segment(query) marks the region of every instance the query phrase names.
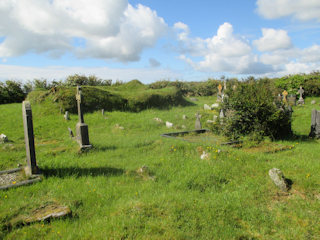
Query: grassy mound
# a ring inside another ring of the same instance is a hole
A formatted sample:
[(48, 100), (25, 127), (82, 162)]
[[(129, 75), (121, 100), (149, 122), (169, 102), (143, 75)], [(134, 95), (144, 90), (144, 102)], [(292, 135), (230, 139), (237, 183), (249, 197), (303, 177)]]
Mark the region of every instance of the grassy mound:
[[(98, 87), (90, 86), (82, 86), (83, 102), (82, 104), (85, 112), (91, 112), (100, 109), (104, 109), (108, 111), (118, 110), (123, 111), (131, 111), (136, 112), (150, 108), (155, 108), (164, 109), (172, 106), (183, 105), (187, 105), (189, 104), (183, 97), (180, 91), (174, 87), (170, 87), (162, 89), (150, 89), (137, 80), (132, 81), (119, 86), (103, 86)], [(58, 88), (45, 91), (41, 91), (39, 90), (31, 92), (28, 96), (29, 100), (34, 103), (39, 103), (45, 101), (59, 103), (56, 105), (61, 107), (66, 111), (73, 113), (77, 112), (77, 104), (75, 99), (76, 87), (67, 87), (65, 88)]]

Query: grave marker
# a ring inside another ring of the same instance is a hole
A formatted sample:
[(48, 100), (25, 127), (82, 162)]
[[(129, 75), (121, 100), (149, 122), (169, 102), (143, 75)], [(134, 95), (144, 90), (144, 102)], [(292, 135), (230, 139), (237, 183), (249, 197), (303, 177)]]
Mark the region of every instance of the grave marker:
[(315, 109), (312, 110), (311, 119), (311, 130), (309, 134), (309, 137), (313, 137), (320, 138), (320, 111), (318, 111)]
[(79, 121), (76, 125), (76, 128), (77, 140), (79, 144), (81, 149), (85, 149), (93, 147), (91, 146), (89, 140), (88, 125), (84, 123), (84, 119), (81, 105), (82, 99), (82, 93), (81, 86), (77, 86), (77, 90), (76, 97), (78, 109), (78, 115)]
[(201, 120), (200, 122), (201, 114), (200, 116), (198, 112), (196, 115), (195, 129), (198, 130), (202, 129)]
[(23, 124), (24, 128), (25, 144), (26, 148), (27, 166), (26, 171), (28, 174), (26, 175), (38, 174), (39, 172), (36, 161), (36, 156), (35, 152), (34, 139), (33, 127), (32, 114), (31, 106), (29, 101), (23, 101), (22, 106)]
[(283, 102), (286, 103), (287, 103), (287, 97), (288, 93), (285, 89), (282, 93), (283, 97)]
[(67, 110), (64, 115), (64, 119), (66, 120), (70, 120), (69, 112)]
[(304, 89), (303, 91), (302, 86), (300, 86), (300, 88), (297, 93), (297, 94), (301, 94), (300, 95), (298, 102), (298, 105), (303, 105), (304, 104), (304, 100), (302, 96), (304, 93)]

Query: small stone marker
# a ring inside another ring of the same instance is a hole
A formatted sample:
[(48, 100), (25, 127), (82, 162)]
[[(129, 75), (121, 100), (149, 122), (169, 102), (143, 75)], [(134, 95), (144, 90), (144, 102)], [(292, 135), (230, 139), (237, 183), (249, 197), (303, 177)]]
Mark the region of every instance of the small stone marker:
[(283, 97), (283, 102), (286, 103), (287, 103), (287, 97), (288, 93), (285, 89), (282, 93)]
[(102, 109), (101, 112), (102, 116), (104, 116), (104, 109)]
[(317, 101), (313, 100), (311, 102), (312, 105), (316, 104), (316, 102)]
[(204, 110), (211, 110), (211, 107), (209, 105), (205, 104), (204, 105)]
[(309, 138), (310, 137), (314, 138), (312, 137), (320, 138), (320, 111), (318, 111), (315, 109), (312, 110), (311, 119), (311, 129), (309, 134)]
[(27, 165), (26, 170), (27, 175), (38, 174), (39, 172), (36, 161), (36, 156), (35, 152), (34, 139), (33, 128), (32, 113), (31, 106), (29, 101), (23, 101), (22, 106), (23, 123), (24, 129), (25, 142), (26, 150)]
[(76, 97), (78, 108), (78, 115), (79, 121), (76, 125), (77, 140), (80, 146), (80, 148), (81, 150), (91, 148), (92, 146), (89, 141), (88, 125), (84, 123), (84, 121), (82, 109), (81, 105), (82, 99), (82, 93), (81, 86), (77, 86), (77, 90)]
[(69, 134), (72, 139), (74, 136), (73, 132), (69, 126), (68, 128)]
[(285, 192), (287, 192), (289, 189), (289, 185), (283, 174), (281, 170), (276, 168), (273, 168), (269, 170), (269, 175), (272, 180), (277, 187), (281, 190)]
[(201, 114), (200, 116), (198, 112), (196, 115), (195, 129), (198, 130), (202, 129), (201, 120), (200, 122)]
[(9, 141), (6, 135), (5, 134), (1, 134), (0, 137), (0, 143), (5, 143)]
[(218, 108), (219, 106), (219, 104), (217, 103), (215, 103), (211, 105), (211, 109)]
[(66, 120), (70, 120), (69, 112), (67, 110), (64, 115), (64, 119)]
[(187, 118), (186, 114), (185, 116), (184, 114), (182, 117), (183, 120), (186, 120)]
[(168, 128), (172, 128), (173, 127), (173, 123), (166, 121), (166, 127)]
[(297, 94), (301, 94), (300, 95), (298, 102), (298, 105), (303, 105), (304, 104), (304, 100), (302, 96), (304, 93), (304, 89), (303, 91), (302, 86), (300, 86), (300, 88), (297, 93)]
[(163, 121), (159, 118), (155, 117), (153, 120), (157, 121), (158, 123), (162, 123)]

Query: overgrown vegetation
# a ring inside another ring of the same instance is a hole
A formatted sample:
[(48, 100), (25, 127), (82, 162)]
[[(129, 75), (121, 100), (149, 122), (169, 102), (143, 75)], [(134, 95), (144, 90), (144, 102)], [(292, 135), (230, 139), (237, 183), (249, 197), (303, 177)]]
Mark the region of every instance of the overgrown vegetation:
[(254, 139), (258, 140), (263, 138), (264, 136), (268, 136), (274, 139), (290, 137), (292, 133), (291, 128), (291, 114), (286, 106), (281, 102), (275, 102), (275, 90), (270, 80), (264, 79), (259, 80), (250, 80), (239, 83), (235, 89), (227, 91), (228, 96), (222, 105), (222, 107), (225, 111), (227, 118), (223, 121), (225, 121), (221, 126), (221, 132), (226, 135), (234, 139), (236, 139), (242, 136), (250, 136)]

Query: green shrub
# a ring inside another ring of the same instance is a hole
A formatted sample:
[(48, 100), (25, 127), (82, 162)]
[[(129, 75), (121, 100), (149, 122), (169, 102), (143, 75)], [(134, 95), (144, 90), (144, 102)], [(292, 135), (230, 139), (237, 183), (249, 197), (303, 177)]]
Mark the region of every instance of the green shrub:
[(291, 115), (281, 103), (274, 104), (274, 96), (275, 90), (273, 85), (269, 80), (263, 79), (265, 80), (252, 80), (238, 84), (237, 88), (233, 91), (228, 90), (228, 97), (222, 106), (226, 111), (227, 117), (223, 129), (224, 134), (234, 139), (244, 135), (251, 136), (255, 139), (258, 139), (262, 136), (269, 136), (273, 139), (284, 138), (289, 136), (292, 134), (291, 127)]
[(0, 81), (0, 104), (15, 103), (19, 103), (23, 101), (25, 97), (25, 94), (22, 89), (21, 84), (20, 82), (10, 81), (12, 80), (8, 80), (4, 83), (1, 83)]

